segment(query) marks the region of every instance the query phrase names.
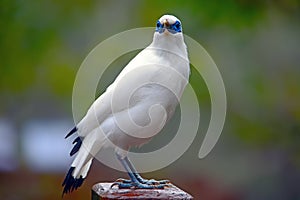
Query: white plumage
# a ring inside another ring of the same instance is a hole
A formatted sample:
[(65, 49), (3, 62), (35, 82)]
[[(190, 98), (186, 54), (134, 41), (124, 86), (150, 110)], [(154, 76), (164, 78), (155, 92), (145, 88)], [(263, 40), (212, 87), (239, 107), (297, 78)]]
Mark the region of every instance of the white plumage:
[(70, 133), (66, 137), (77, 131), (79, 138), (73, 143), (76, 143), (71, 153), (71, 156), (78, 151), (65, 180), (63, 184), (64, 188), (64, 193), (68, 193), (81, 185), (88, 172), (93, 158), (102, 148), (106, 148), (111, 146), (109, 140), (115, 145), (116, 154), (122, 159), (126, 158), (126, 153), (131, 146), (140, 146), (148, 141), (161, 130), (173, 114), (185, 87), (187, 85), (190, 72), (188, 56), (182, 33), (181, 24), (177, 18), (171, 15), (164, 15), (158, 20), (152, 43), (128, 63), (115, 80), (107, 89), (91, 106), (84, 117)]

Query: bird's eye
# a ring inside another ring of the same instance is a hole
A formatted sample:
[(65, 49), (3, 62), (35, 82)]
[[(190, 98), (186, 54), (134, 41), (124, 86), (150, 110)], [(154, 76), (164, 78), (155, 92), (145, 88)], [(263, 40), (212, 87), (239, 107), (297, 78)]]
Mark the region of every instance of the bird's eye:
[(157, 21), (156, 27), (159, 28), (161, 27), (161, 25), (160, 21)]
[(175, 24), (176, 29), (180, 29), (180, 25), (181, 26), (179, 22), (177, 21)]

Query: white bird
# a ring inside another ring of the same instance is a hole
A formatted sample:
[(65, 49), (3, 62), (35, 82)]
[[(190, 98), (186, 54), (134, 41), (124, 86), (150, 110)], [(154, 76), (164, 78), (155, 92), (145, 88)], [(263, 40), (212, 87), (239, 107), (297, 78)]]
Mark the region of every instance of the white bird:
[(172, 116), (181, 97), (185, 87), (188, 83), (190, 72), (187, 50), (182, 33), (182, 28), (180, 20), (171, 15), (164, 15), (157, 22), (155, 31), (152, 43), (133, 58), (121, 72), (115, 80), (107, 89), (91, 106), (81, 121), (67, 134), (66, 138), (77, 131), (79, 137), (74, 140), (75, 147), (70, 152), (71, 156), (78, 152), (67, 174), (63, 183), (63, 194), (71, 192), (81, 186), (88, 173), (90, 167), (94, 156), (103, 148), (111, 147), (115, 148), (115, 152), (117, 157), (128, 173), (130, 180), (125, 180), (114, 182), (121, 188), (142, 188), (146, 189), (159, 188), (163, 188), (167, 181), (146, 180), (141, 177), (130, 162), (126, 154), (132, 146), (140, 146), (146, 143), (155, 135), (160, 132), (166, 123)]

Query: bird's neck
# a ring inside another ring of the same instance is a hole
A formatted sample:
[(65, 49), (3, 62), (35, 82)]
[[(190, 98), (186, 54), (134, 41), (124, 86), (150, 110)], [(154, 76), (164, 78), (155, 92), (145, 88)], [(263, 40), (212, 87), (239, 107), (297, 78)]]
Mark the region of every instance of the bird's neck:
[(183, 39), (182, 35), (178, 35), (177, 37), (172, 35), (159, 35), (155, 34), (153, 40), (152, 44), (150, 46), (153, 48), (159, 48), (159, 49), (174, 53), (175, 54), (185, 57), (187, 57), (187, 51), (186, 46)]

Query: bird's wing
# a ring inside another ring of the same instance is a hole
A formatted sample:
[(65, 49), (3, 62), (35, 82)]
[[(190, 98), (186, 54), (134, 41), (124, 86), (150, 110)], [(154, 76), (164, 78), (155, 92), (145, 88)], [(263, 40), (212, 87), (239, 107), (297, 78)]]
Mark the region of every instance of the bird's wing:
[(98, 97), (88, 110), (86, 114), (81, 121), (77, 124), (78, 134), (79, 136), (84, 137), (89, 133), (96, 128), (100, 126), (100, 125), (111, 113), (111, 105), (110, 101), (112, 92), (111, 90), (107, 90), (99, 97)]
[[(120, 106), (116, 108), (112, 109), (112, 103), (111, 101), (113, 97), (115, 89), (115, 87), (119, 85), (119, 80), (123, 78), (128, 72), (141, 65), (140, 62), (149, 60), (149, 56), (151, 58), (152, 55), (148, 53), (145, 53), (143, 49), (135, 58), (134, 58), (127, 64), (115, 80), (100, 97), (99, 96), (91, 106), (84, 117), (83, 118), (77, 125), (73, 132), (78, 131), (78, 135), (81, 137), (84, 137), (97, 127), (114, 112), (119, 112), (127, 108)], [(117, 95), (120, 96), (122, 95)]]

